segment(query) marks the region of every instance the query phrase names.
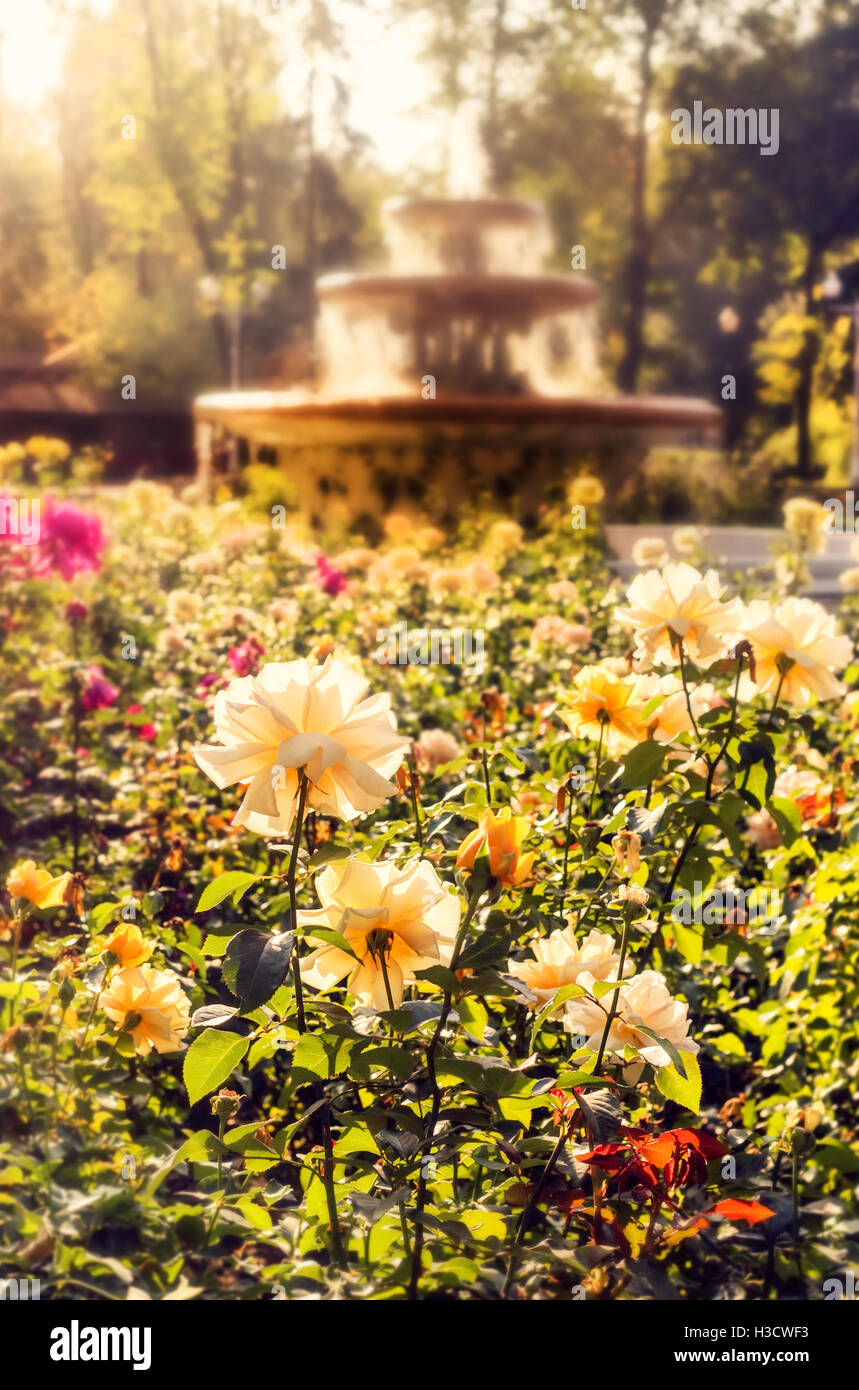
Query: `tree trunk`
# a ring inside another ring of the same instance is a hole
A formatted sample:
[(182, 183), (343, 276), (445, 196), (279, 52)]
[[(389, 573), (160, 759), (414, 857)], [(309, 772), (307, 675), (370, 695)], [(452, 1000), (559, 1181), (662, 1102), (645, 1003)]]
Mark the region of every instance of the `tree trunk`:
[(307, 282), (306, 319), (311, 351), (315, 361), (314, 343), (317, 310), (316, 285), (318, 270), (318, 237), (315, 126), (315, 89), (316, 71), (315, 52), (312, 56), (308, 74), (306, 126), (307, 157), (304, 196), (304, 259)]
[(498, 192), (499, 178), (498, 103), (499, 73), (506, 34), (505, 23), (508, 0), (495, 0), (495, 8), (489, 64), (487, 95), (487, 115), (485, 139), (486, 150), (490, 165), (492, 191)]
[[(799, 379), (795, 399), (795, 411), (797, 431), (797, 476), (804, 480), (811, 480), (814, 465), (810, 421), (814, 370), (819, 351), (819, 335), (815, 327), (806, 331), (798, 362)], [(808, 246), (802, 281), (805, 315), (812, 315), (814, 308), (813, 290), (819, 278), (821, 266), (821, 250), (812, 239)]]
[[(141, 0), (141, 10), (144, 23), (147, 54), (153, 100), (155, 145), (163, 172), (169, 181), (196, 243), (207, 275), (217, 275), (220, 268), (208, 226), (202, 213), (196, 203), (192, 192), (171, 154), (164, 123), (165, 92), (150, 0)], [(229, 382), (231, 362), (230, 337), (224, 315), (217, 313), (212, 316), (212, 331), (225, 382)]]
[(652, 83), (652, 50), (656, 32), (655, 24), (647, 24), (643, 38), (639, 65), (640, 83), (633, 156), (633, 176), (630, 250), (625, 277), (627, 297), (627, 312), (624, 332), (625, 350), (618, 372), (618, 385), (622, 391), (635, 391), (644, 353), (644, 322), (646, 310), (652, 245), (646, 207), (647, 155), (647, 120)]

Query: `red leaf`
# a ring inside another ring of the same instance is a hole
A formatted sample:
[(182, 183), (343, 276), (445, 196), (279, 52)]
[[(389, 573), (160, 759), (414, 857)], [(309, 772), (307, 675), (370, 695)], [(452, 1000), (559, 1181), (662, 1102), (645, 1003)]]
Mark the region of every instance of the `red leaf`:
[(704, 1130), (684, 1129), (677, 1129), (669, 1132), (676, 1138), (678, 1144), (685, 1145), (700, 1153), (708, 1160), (722, 1156), (731, 1151), (718, 1139)]
[(735, 1199), (725, 1199), (716, 1204), (708, 1214), (717, 1214), (731, 1221), (741, 1220), (751, 1224), (756, 1224), (772, 1217), (775, 1213), (758, 1202)]

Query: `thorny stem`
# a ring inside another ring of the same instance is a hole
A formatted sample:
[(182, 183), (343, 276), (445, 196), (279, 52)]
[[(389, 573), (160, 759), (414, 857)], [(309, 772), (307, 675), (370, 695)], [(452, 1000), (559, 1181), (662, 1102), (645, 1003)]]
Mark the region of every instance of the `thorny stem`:
[[(12, 930), (11, 980), (13, 987), (17, 981), (17, 967), (20, 938), (23, 926), (23, 917), (20, 913), (16, 913)], [(14, 992), (10, 999), (10, 1010), (9, 1019), (10, 1027), (14, 1022), (16, 1007), (16, 996)]]
[(500, 1298), (505, 1299), (514, 1276), (521, 1249), (521, 1245), (532, 1213), (536, 1207), (544, 1189), (560, 1157), (566, 1142), (566, 1123), (563, 1123), (554, 1148), (521, 1214), (514, 1238), (513, 1248), (510, 1255)]
[(787, 671), (781, 671), (780, 677), (773, 704), (768, 716), (767, 721), (769, 725), (773, 724), (783, 685), (786, 678)]
[(218, 1190), (220, 1193), (222, 1182), (222, 1149), (224, 1138), (226, 1119), (226, 1115), (220, 1115), (218, 1134), (219, 1145), (217, 1157), (217, 1184)]
[(689, 688), (686, 675), (685, 654), (684, 642), (681, 640), (679, 644), (679, 656), (681, 679), (683, 686), (688, 714), (693, 728), (696, 740), (700, 743), (701, 739), (700, 733), (693, 713)]
[[(427, 1157), (430, 1151), (441, 1106), (442, 1098), (435, 1071), (435, 1054), (451, 1008), (452, 998), (450, 991), (446, 991), (443, 997), (441, 1012), (432, 1037), (427, 1047), (427, 1067), (432, 1087), (433, 1101), (427, 1127), (425, 1146)], [(415, 1300), (418, 1294), (423, 1244), (423, 1225), (421, 1219), (426, 1202), (428, 1180), (426, 1163), (422, 1161), (416, 1196), (415, 1242), (413, 1251), (408, 1296), (409, 1300)], [(482, 894), (482, 890), (472, 893), (453, 948), (449, 969), (454, 971)]]
[[(309, 782), (306, 771), (299, 769), (299, 795), (287, 881), (290, 901), (291, 925), (296, 934), (292, 950), (292, 971), (295, 993), (298, 1032), (302, 1034), (306, 1033), (306, 1021), (299, 959), (297, 952), (297, 938), (296, 874)], [(319, 1126), (323, 1143), (324, 1156), (322, 1179), (325, 1190), (331, 1231), (332, 1255), (336, 1264), (345, 1265), (345, 1258), (338, 1218), (334, 1185), (334, 1163), (328, 1104), (324, 1103), (319, 1110)]]
[(588, 819), (592, 821), (593, 817), (594, 802), (598, 784), (606, 723), (601, 722), (600, 727), (600, 731), (596, 759), (596, 765), (589, 803)]
[[(612, 992), (612, 1002), (608, 1013), (595, 1064), (594, 1071), (599, 1075), (612, 1024), (618, 1012), (619, 987)], [(624, 966), (627, 952), (630, 920), (628, 911), (624, 916), (624, 920), (617, 976), (618, 981), (622, 984)]]
[(641, 970), (645, 968), (657, 938), (660, 934), (666, 911), (672, 899), (672, 895), (684, 863), (689, 852), (693, 847), (697, 839), (701, 826), (697, 823), (688, 833), (674, 866), (670, 879), (660, 905), (654, 930), (646, 945), (639, 962)]
[(420, 848), (422, 858), (424, 850), (424, 834), (420, 814), (417, 792), (417, 762), (413, 756), (410, 760), (409, 786), (418, 843)]
[(79, 867), (79, 854), (80, 828), (78, 808), (79, 788), (78, 750), (80, 739), (81, 701), (77, 665), (79, 657), (79, 645), (77, 625), (72, 623), (73, 639), (73, 650), (75, 666), (71, 676), (72, 698), (72, 735), (71, 784), (73, 849), (72, 858), (72, 872), (77, 874)]
[(492, 796), (489, 766), (487, 748), (482, 748), (482, 761), (487, 798), (487, 804), (491, 806)]
[(708, 802), (712, 797), (713, 782), (718, 765), (724, 755), (732, 734), (737, 707), (738, 691), (742, 669), (742, 659), (738, 658), (736, 675), (730, 717), (727, 731), (715, 759), (710, 763), (705, 793), (705, 798)]
[(290, 901), (291, 927), (295, 934), (292, 950), (292, 971), (295, 994), (298, 1029), (302, 1035), (306, 1030), (306, 1023), (303, 992), (297, 948), (298, 941), (297, 930), (296, 887), (295, 881), (308, 787), (308, 779), (304, 769), (299, 769), (299, 793), (292, 848), (287, 877), (287, 882)]
[(319, 1109), (323, 1143), (323, 1171), (322, 1178), (325, 1190), (331, 1236), (332, 1258), (337, 1265), (346, 1266), (346, 1258), (339, 1223), (334, 1186), (334, 1159), (328, 1106), (327, 1103)]
[(566, 790), (568, 799), (567, 810), (565, 843), (563, 867), (561, 902), (561, 915), (563, 918), (568, 881), (568, 867), (570, 846), (573, 799), (569, 783)]

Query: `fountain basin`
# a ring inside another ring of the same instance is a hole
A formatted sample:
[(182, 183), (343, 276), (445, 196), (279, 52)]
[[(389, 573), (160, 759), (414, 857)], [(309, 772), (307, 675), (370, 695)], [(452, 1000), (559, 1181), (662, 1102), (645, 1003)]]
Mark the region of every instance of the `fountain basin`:
[(332, 399), (297, 391), (217, 392), (195, 400), (200, 478), (208, 487), (223, 443), (232, 436), (245, 441), (251, 459), (276, 460), (290, 482), (296, 508), (315, 527), (324, 528), (333, 508), (371, 534), (388, 509), (414, 510), (445, 524), (454, 519), (465, 505), (482, 500), (528, 524), (543, 503), (560, 497), (565, 481), (578, 466), (596, 471), (608, 489), (618, 486), (655, 443), (697, 447), (719, 441), (722, 411), (705, 401), (680, 398), (586, 395), (569, 398), (450, 396), (427, 401), (419, 397), (385, 396)]

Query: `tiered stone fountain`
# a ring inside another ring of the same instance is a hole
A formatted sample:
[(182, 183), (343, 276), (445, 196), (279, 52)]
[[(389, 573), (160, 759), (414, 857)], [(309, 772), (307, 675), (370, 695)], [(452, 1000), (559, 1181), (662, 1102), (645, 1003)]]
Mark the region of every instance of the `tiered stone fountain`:
[(210, 480), (214, 445), (230, 437), (246, 440), (251, 457), (272, 449), (290, 480), (300, 509), (314, 524), (324, 525), (333, 504), (367, 528), (390, 508), (414, 510), (444, 521), (467, 500), (482, 500), (526, 520), (585, 459), (612, 487), (640, 462), (652, 442), (700, 444), (719, 438), (721, 412), (699, 400), (613, 395), (602, 384), (597, 363), (594, 310), (597, 288), (584, 274), (548, 275), (541, 272), (549, 241), (542, 207), (524, 200), (482, 196), (394, 200), (385, 205), (384, 219), (392, 272), (326, 275), (318, 282), (321, 382), (318, 391), (236, 391), (201, 396), (195, 403), (201, 475)]

